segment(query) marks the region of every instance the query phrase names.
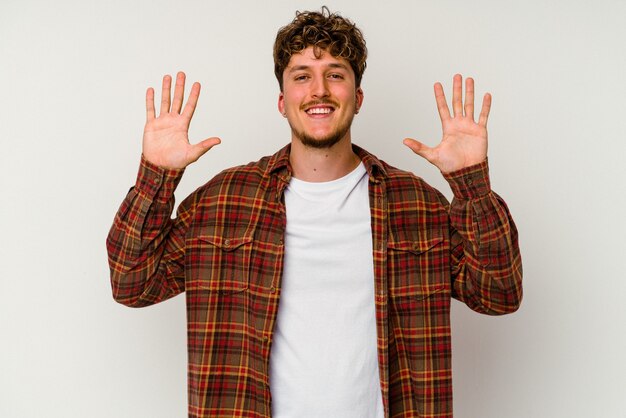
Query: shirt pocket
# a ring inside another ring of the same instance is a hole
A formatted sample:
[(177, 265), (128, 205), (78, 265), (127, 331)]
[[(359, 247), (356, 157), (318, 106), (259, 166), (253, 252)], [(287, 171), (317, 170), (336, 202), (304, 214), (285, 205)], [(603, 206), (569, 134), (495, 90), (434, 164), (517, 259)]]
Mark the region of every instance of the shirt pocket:
[(433, 295), (446, 292), (448, 286), (445, 271), (446, 257), (442, 237), (433, 237), (428, 239), (415, 241), (409, 240), (388, 242), (388, 268), (389, 292), (394, 309), (399, 313), (417, 313), (427, 308), (428, 300)]
[(242, 235), (229, 236), (199, 235), (191, 247), (188, 261), (191, 265), (191, 276), (187, 286), (195, 288), (223, 294), (230, 294), (245, 291), (249, 285), (250, 264), (253, 242), (252, 236)]

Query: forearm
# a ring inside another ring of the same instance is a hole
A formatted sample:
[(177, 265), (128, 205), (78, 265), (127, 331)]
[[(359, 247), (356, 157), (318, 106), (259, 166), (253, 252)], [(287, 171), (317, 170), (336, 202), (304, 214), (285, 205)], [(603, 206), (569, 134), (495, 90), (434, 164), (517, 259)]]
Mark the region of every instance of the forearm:
[(517, 230), (506, 204), (490, 187), (487, 161), (480, 164), (446, 175), (455, 195), (450, 210), (452, 271), (454, 295), (474, 310), (493, 315), (509, 313), (518, 309), (522, 298), (522, 267)]
[(143, 306), (159, 302), (181, 292), (185, 288), (179, 277), (182, 271), (181, 261), (184, 249), (184, 222), (180, 220), (174, 221), (170, 219), (174, 203), (174, 190), (182, 175), (182, 170), (163, 170), (142, 159), (135, 186), (129, 192), (116, 215), (107, 239), (107, 246), (113, 295), (116, 301), (129, 306)]

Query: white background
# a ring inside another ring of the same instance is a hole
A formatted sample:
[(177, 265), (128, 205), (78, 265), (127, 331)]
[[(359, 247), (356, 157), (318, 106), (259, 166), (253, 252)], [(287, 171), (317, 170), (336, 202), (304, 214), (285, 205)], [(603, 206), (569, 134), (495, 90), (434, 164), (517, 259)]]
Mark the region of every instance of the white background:
[[(68, 0), (2, 0), (0, 4), (0, 339), (0, 417), (181, 417), (186, 415), (186, 339), (184, 298), (180, 296), (157, 306), (135, 310), (116, 304), (111, 298), (104, 242), (115, 212), (136, 177), (144, 118), (144, 91), (149, 86), (159, 87), (162, 74), (184, 70), (204, 87), (191, 131), (192, 141), (219, 135), (224, 142), (188, 169), (177, 193), (178, 201), (222, 169), (269, 155), (289, 141), (289, 128), (276, 109), (278, 89), (273, 73), (272, 45), (277, 29), (292, 20), (295, 10), (318, 9), (321, 5), (313, 2)], [(625, 226), (626, 38), (624, 1), (495, 1), (373, 1), (327, 1), (329, 7), (356, 21), (365, 33), (370, 54), (363, 84), (365, 103), (353, 126), (353, 141), (394, 165), (417, 173), (450, 197), (450, 191), (437, 170), (402, 146), (402, 138), (410, 135), (435, 145), (441, 136), (432, 90), (433, 82), (442, 80), (449, 94), (453, 73), (474, 76), (479, 94), (489, 91), (495, 96), (489, 124), (491, 173), (494, 189), (505, 197), (518, 225), (525, 269), (525, 298), (521, 309), (513, 315), (497, 318), (477, 315), (456, 301), (453, 305), (455, 417), (626, 417), (626, 391)]]

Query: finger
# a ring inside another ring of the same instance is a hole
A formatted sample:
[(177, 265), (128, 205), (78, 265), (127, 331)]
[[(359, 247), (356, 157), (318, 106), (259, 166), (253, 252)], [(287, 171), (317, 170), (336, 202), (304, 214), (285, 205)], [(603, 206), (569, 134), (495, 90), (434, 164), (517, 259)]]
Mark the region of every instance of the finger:
[(435, 155), (433, 149), (414, 139), (410, 138), (404, 138), (403, 143), (415, 153), (420, 156), (432, 163), (434, 159)]
[(182, 72), (178, 72), (176, 79), (176, 82), (173, 99), (171, 111), (176, 113), (180, 113), (182, 105), (184, 98), (185, 74)]
[(462, 77), (460, 74), (456, 74), (453, 79), (453, 94), (452, 101), (453, 113), (454, 117), (459, 116), (463, 116), (462, 93)]
[(464, 106), (465, 116), (470, 118), (473, 122), (474, 118), (474, 80), (468, 77), (465, 82), (465, 102)]
[(487, 93), (484, 96), (481, 111), (479, 118), (479, 122), (478, 122), (480, 126), (486, 127), (491, 106), (492, 100), (492, 98), (491, 94)]
[(187, 102), (183, 110), (182, 115), (186, 117), (190, 121), (193, 116), (198, 101), (201, 88), (201, 83), (195, 82), (192, 86)]
[(434, 90), (436, 102), (439, 115), (442, 122), (445, 120), (450, 118), (450, 114), (443, 89), (441, 83), (437, 82), (434, 86)]
[(211, 137), (196, 144), (191, 147), (190, 154), (192, 161), (196, 161), (198, 159), (213, 147), (221, 143), (220, 138), (216, 137)]
[(170, 105), (171, 80), (171, 76), (167, 75), (163, 76), (162, 88), (161, 107), (160, 111), (160, 115), (167, 113), (169, 113)]
[(154, 89), (151, 87), (147, 89), (146, 96), (146, 116), (148, 121), (154, 119), (155, 117), (154, 96)]

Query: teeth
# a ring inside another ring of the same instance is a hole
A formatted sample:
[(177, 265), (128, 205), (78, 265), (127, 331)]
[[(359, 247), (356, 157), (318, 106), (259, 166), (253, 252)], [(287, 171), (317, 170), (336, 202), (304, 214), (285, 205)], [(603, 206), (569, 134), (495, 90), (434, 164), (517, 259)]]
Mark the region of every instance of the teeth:
[(329, 108), (312, 108), (307, 111), (308, 114), (329, 114), (331, 111), (331, 109)]

